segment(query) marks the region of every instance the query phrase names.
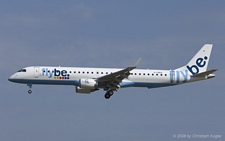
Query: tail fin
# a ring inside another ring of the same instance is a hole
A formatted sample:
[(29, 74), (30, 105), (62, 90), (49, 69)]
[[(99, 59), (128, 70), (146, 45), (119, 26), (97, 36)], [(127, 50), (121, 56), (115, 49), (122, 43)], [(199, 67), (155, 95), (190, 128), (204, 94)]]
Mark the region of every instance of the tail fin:
[(212, 47), (214, 45), (210, 44), (205, 44), (199, 51), (190, 61), (187, 65), (177, 69), (175, 70), (181, 70), (183, 71), (188, 70), (188, 71), (190, 75), (194, 75), (207, 71), (207, 69), (211, 53)]

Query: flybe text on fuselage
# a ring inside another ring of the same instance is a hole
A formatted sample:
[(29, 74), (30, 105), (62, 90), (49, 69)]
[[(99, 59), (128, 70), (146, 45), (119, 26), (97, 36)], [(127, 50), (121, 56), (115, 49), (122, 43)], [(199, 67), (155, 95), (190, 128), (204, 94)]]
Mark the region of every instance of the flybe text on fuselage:
[(58, 70), (55, 68), (51, 71), (47, 68), (42, 68), (42, 74), (41, 72), (42, 76), (47, 76), (48, 78), (61, 79), (69, 79), (69, 73), (68, 75), (66, 70)]
[(170, 83), (177, 83), (177, 84), (181, 82), (185, 83), (186, 82), (188, 81), (188, 70), (182, 71), (178, 71), (180, 70), (176, 71), (170, 71)]

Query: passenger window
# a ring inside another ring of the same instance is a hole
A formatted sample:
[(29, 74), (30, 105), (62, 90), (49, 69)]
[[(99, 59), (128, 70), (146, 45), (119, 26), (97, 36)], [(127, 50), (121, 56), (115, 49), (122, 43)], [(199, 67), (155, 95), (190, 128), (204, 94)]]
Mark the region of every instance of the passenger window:
[(76, 73), (76, 71), (73, 72)]

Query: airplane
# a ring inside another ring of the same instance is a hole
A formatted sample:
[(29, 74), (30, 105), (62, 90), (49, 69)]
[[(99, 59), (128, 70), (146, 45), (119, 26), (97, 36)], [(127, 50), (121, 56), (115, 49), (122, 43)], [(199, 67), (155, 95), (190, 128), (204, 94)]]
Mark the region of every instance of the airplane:
[(141, 59), (140, 57), (135, 64), (124, 69), (104, 68), (65, 67), (38, 66), (32, 66), (21, 69), (17, 72), (8, 78), (9, 81), (17, 83), (27, 84), (29, 87), (28, 93), (31, 94), (32, 92), (32, 84), (57, 85), (70, 85), (75, 86), (76, 93), (87, 94), (102, 89), (106, 92), (104, 96), (108, 100), (114, 93), (116, 91), (121, 88), (135, 87), (156, 88), (169, 86), (173, 86), (186, 83), (209, 79), (215, 77), (215, 74), (212, 73), (218, 70), (217, 69), (207, 70), (213, 44), (205, 44), (194, 57), (190, 60), (188, 64), (182, 67), (172, 70), (163, 70), (141, 69), (136, 69)]

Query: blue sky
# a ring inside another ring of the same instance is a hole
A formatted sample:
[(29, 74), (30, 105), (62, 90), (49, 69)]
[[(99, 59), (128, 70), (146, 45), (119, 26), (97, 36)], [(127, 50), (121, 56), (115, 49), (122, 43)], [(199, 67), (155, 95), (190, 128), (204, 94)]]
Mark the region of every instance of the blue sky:
[[(121, 141), (178, 140), (172, 136), (178, 134), (223, 135), (218, 140), (224, 140), (225, 134), (225, 120), (224, 71), (225, 31), (225, 1), (146, 1), (142, 0), (136, 1), (69, 1), (41, 1), (30, 0), (20, 1), (10, 0), (1, 2), (0, 9), (0, 67), (1, 76), (0, 89), (0, 118), (0, 140), (9, 141), (47, 141), (76, 140), (91, 141), (95, 140), (102, 141)], [(110, 100), (104, 100), (104, 91), (98, 91), (88, 95), (75, 94), (75, 88), (71, 86), (50, 86), (34, 85), (32, 95), (27, 94), (28, 86), (19, 84), (11, 83), (7, 80), (10, 75), (23, 67), (36, 65), (63, 66), (102, 67), (124, 68), (132, 64), (140, 57), (142, 58), (138, 68), (167, 69), (174, 69), (186, 64), (205, 43), (210, 43), (214, 45), (208, 69), (216, 68), (220, 69), (216, 73), (216, 78), (210, 80), (173, 87), (158, 89), (132, 88), (118, 90)], [(215, 139), (207, 137), (206, 141)], [(196, 138), (192, 140), (202, 140)]]

